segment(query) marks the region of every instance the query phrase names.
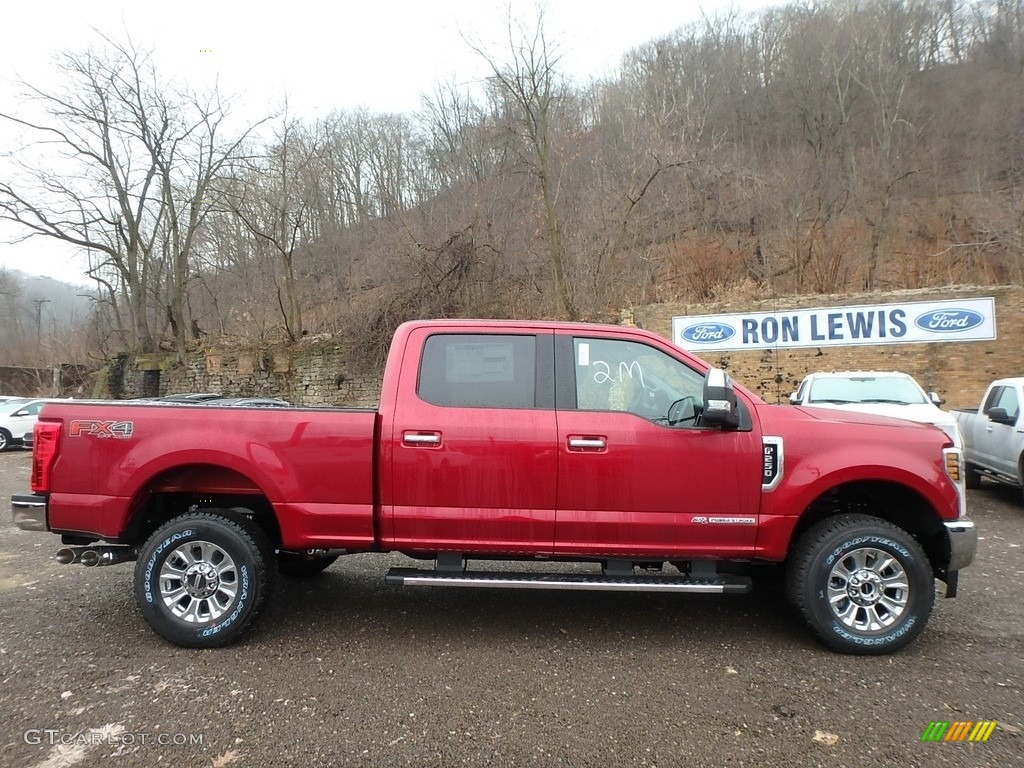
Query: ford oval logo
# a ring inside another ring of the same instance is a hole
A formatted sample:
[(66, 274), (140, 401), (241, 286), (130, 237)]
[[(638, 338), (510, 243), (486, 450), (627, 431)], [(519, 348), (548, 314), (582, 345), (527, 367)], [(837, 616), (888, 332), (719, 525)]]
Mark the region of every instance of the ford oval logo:
[(932, 311), (923, 314), (916, 318), (915, 325), (924, 330), (945, 333), (961, 332), (978, 327), (985, 321), (981, 313), (967, 309), (952, 308)]
[(691, 325), (684, 328), (681, 334), (683, 339), (692, 343), (703, 344), (711, 344), (727, 340), (735, 335), (735, 329), (729, 325), (713, 322), (705, 322)]

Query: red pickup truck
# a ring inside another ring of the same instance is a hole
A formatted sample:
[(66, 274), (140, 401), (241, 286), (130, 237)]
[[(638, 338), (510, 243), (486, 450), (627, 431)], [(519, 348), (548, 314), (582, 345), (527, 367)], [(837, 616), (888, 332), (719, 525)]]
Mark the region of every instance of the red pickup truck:
[[(63, 538), (58, 561), (96, 566), (135, 560), (135, 598), (144, 617), (161, 636), (184, 647), (213, 647), (233, 641), (252, 625), (279, 575), (314, 575), (348, 552), (398, 552), (433, 563), (433, 568), (392, 568), (384, 578), (397, 585), (731, 593), (749, 591), (755, 564), (785, 564), (788, 596), (817, 638), (842, 653), (880, 654), (905, 646), (922, 631), (933, 607), (935, 577), (955, 596), (958, 571), (972, 562), (976, 530), (966, 517), (962, 454), (945, 434), (932, 426), (834, 410), (769, 405), (716, 369), (651, 333), (634, 328), (548, 322), (427, 321), (402, 324), (391, 343), (378, 409), (251, 409), (163, 403), (68, 402), (47, 404), (36, 427), (30, 493), (12, 497), (15, 523), (27, 530), (49, 530)], [(530, 567), (487, 569), (495, 560), (532, 562)]]

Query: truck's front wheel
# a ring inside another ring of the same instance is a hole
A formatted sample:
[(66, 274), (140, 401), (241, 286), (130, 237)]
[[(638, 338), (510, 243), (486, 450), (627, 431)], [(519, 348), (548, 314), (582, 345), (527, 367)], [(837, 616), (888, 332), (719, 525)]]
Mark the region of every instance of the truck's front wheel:
[(160, 527), (143, 546), (135, 570), (135, 598), (145, 619), (158, 634), (176, 645), (197, 648), (222, 646), (234, 641), (253, 623), (267, 599), (273, 584), (272, 550), (262, 530), (249, 519), (224, 510), (179, 516)]
[(827, 519), (810, 528), (794, 546), (787, 571), (787, 591), (790, 600), (800, 612), (811, 629), (826, 645), (841, 652), (855, 654), (885, 654), (907, 645), (924, 629), (934, 603), (934, 581), (930, 564), (922, 548), (909, 533), (883, 520), (865, 515), (842, 515)]

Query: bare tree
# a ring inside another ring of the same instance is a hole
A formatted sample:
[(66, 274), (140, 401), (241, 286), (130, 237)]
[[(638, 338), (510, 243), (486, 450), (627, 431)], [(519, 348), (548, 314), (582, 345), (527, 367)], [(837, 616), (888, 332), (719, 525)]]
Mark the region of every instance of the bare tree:
[(235, 166), (243, 161), (248, 137), (263, 121), (253, 124), (240, 135), (222, 139), (229, 113), (229, 106), (216, 90), (203, 96), (193, 93), (183, 96), (178, 106), (181, 116), (175, 124), (176, 131), (163, 142), (146, 143), (159, 171), (163, 204), (166, 211), (164, 228), (165, 257), (169, 269), (167, 314), (179, 359), (184, 362), (189, 334), (195, 335), (194, 324), (185, 315), (195, 252), (203, 226), (212, 210), (221, 204), (217, 181)]
[(305, 131), (299, 123), (290, 117), (286, 109), (270, 152), (265, 157), (251, 159), (235, 184), (221, 192), (231, 211), (260, 244), (270, 248), (281, 268), (283, 286), (278, 284), (276, 297), (288, 338), (294, 342), (304, 331), (296, 268), (296, 257), (305, 237), (313, 214), (316, 189), (306, 183), (305, 173), (317, 163), (324, 151), (325, 137)]
[[(209, 193), (212, 181), (235, 159), (246, 135), (224, 142), (219, 140), (227, 110), (216, 90), (204, 97), (177, 93), (160, 80), (148, 53), (138, 50), (133, 44), (102, 37), (102, 48), (61, 57), (60, 70), (67, 84), (53, 93), (22, 83), (32, 103), (45, 113), (39, 119), (6, 114), (0, 117), (27, 130), (34, 139), (18, 164), (20, 179), (0, 184), (0, 217), (19, 225), (27, 237), (46, 236), (83, 248), (90, 256), (89, 274), (101, 288), (113, 312), (123, 348), (145, 351), (156, 349), (160, 323), (170, 321), (177, 350), (183, 356), (186, 333), (184, 310), (191, 256), (197, 231), (214, 202)], [(170, 300), (163, 296), (165, 283)]]
[(559, 71), (560, 56), (556, 47), (548, 42), (544, 26), (544, 14), (542, 10), (538, 13), (536, 25), (531, 28), (508, 19), (508, 61), (500, 61), (474, 45), (474, 50), (485, 59), (492, 71), (493, 81), (515, 110), (513, 125), (519, 129), (530, 151), (523, 159), (538, 183), (543, 206), (543, 213), (556, 295), (566, 316), (574, 320), (580, 314), (566, 275), (566, 258), (558, 209), (562, 166), (555, 149), (554, 137), (558, 112), (567, 95), (567, 86)]
[(90, 255), (90, 274), (106, 291), (107, 298), (120, 320), (123, 345), (143, 350), (154, 349), (153, 257), (165, 213), (158, 176), (159, 170), (145, 143), (160, 144), (170, 131), (170, 110), (153, 109), (152, 95), (141, 88), (143, 73), (150, 70), (148, 59), (133, 48), (106, 41), (109, 50), (65, 55), (59, 66), (68, 83), (62, 91), (49, 93), (23, 83), (30, 100), (46, 113), (40, 122), (2, 113), (1, 118), (27, 129), (36, 138), (19, 163), (20, 183), (0, 182), (0, 217), (21, 226), (26, 235), (51, 237), (84, 248)]
[[(877, 0), (855, 13), (848, 23), (852, 33), (852, 63), (847, 70), (863, 96), (863, 101), (869, 110), (870, 132), (864, 141), (850, 140), (847, 159), (855, 202), (871, 232), (864, 286), (868, 290), (876, 289), (884, 256), (883, 249), (891, 222), (896, 188), (915, 172), (913, 148), (917, 132), (910, 109), (907, 90), (911, 79), (921, 70), (927, 39), (923, 32), (928, 26), (921, 21), (926, 11), (914, 0)], [(863, 173), (854, 144), (872, 146), (873, 167), (870, 173)], [(844, 67), (837, 66), (837, 80), (845, 78)], [(849, 114), (844, 116), (846, 128), (853, 124)]]

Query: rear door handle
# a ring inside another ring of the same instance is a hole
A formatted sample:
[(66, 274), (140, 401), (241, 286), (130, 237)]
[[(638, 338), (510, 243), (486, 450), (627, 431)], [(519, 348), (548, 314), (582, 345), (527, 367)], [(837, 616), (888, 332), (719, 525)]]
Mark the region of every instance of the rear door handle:
[(607, 443), (605, 438), (601, 437), (570, 437), (568, 440), (568, 448), (576, 450), (603, 450), (607, 448)]
[(441, 445), (441, 433), (437, 432), (405, 432), (403, 435), (403, 444), (407, 446), (418, 446), (435, 447)]

